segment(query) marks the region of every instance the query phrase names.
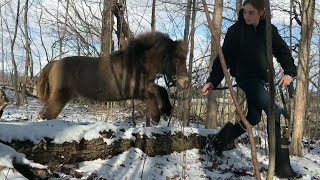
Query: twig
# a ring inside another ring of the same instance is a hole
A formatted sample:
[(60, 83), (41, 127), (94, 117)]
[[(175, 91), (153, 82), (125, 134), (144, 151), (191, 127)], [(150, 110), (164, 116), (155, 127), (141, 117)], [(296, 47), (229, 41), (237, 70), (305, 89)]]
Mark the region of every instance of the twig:
[(11, 168), (8, 168), (8, 171), (6, 175), (5, 176), (5, 180), (9, 179), (8, 178), (9, 172)]
[(140, 178), (143, 179), (143, 174), (145, 166), (145, 161), (146, 163), (147, 154), (144, 158), (143, 166)]

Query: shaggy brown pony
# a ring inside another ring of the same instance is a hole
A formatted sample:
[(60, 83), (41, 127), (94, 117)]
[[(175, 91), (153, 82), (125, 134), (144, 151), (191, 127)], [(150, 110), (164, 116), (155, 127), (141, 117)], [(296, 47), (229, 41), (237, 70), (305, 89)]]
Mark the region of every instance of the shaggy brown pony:
[(166, 90), (154, 83), (157, 74), (163, 74), (175, 80), (174, 84), (183, 89), (189, 87), (189, 79), (187, 75), (186, 62), (186, 58), (188, 50), (185, 42), (181, 40), (173, 41), (168, 35), (158, 32), (149, 32), (129, 40), (127, 48), (116, 51), (107, 56), (97, 57), (91, 57), (77, 56), (67, 57), (60, 60), (50, 62), (43, 68), (38, 81), (38, 95), (44, 101), (44, 106), (40, 113), (41, 119), (53, 119), (57, 117), (67, 102), (74, 98), (79, 96), (98, 101), (118, 101), (132, 99), (140, 99), (147, 105), (147, 116), (155, 123), (159, 122), (161, 113), (170, 114), (172, 106), (170, 104)]

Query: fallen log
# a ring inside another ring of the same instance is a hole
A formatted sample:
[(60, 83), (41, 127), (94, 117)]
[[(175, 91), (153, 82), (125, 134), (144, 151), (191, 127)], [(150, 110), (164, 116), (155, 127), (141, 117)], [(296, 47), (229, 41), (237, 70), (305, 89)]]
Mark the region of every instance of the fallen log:
[[(132, 133), (132, 138), (129, 139), (125, 138), (119, 138), (111, 144), (106, 143), (106, 139), (114, 138), (116, 132), (111, 130), (99, 132), (102, 137), (90, 140), (81, 139), (80, 142), (75, 141), (71, 142), (65, 142), (60, 144), (54, 143), (52, 138), (44, 137), (40, 143), (36, 144), (29, 140), (13, 140), (10, 142), (6, 142), (0, 141), (2, 143), (12, 147), (18, 152), (25, 154), (28, 159), (38, 163), (52, 167), (62, 164), (72, 164), (83, 161), (95, 160), (99, 158), (103, 159), (107, 159), (124, 152), (133, 147), (141, 149), (147, 156), (165, 155), (190, 149), (203, 149), (206, 145), (206, 143), (210, 141), (212, 136), (201, 135), (197, 133), (193, 133), (186, 135), (181, 132), (177, 132), (173, 133), (169, 130), (167, 131), (151, 133), (151, 136), (141, 132), (136, 132)], [(125, 133), (123, 129), (119, 130)]]

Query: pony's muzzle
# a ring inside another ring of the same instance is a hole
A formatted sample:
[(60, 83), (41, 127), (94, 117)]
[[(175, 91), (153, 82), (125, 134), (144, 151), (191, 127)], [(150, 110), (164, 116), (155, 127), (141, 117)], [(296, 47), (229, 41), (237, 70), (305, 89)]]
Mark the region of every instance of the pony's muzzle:
[(186, 76), (187, 77), (181, 77), (177, 79), (177, 83), (179, 88), (183, 89), (183, 90), (189, 87), (190, 83), (190, 79)]

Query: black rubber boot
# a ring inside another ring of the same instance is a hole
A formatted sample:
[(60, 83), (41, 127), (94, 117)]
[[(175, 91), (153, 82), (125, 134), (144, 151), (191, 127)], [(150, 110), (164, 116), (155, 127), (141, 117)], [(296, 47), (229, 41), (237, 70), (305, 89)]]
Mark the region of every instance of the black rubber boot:
[(240, 123), (233, 124), (230, 122), (228, 122), (219, 132), (213, 139), (210, 143), (210, 144), (214, 149), (216, 153), (216, 155), (221, 156), (222, 154), (222, 153), (228, 145), (229, 144), (235, 139), (244, 133), (246, 131), (241, 127)]
[(293, 170), (291, 164), (290, 165), (289, 150), (289, 146), (290, 144), (288, 138), (281, 138), (281, 133), (280, 124), (276, 122), (275, 132), (276, 134), (276, 147), (275, 172), (276, 176), (280, 178), (296, 178), (300, 176), (300, 175)]

